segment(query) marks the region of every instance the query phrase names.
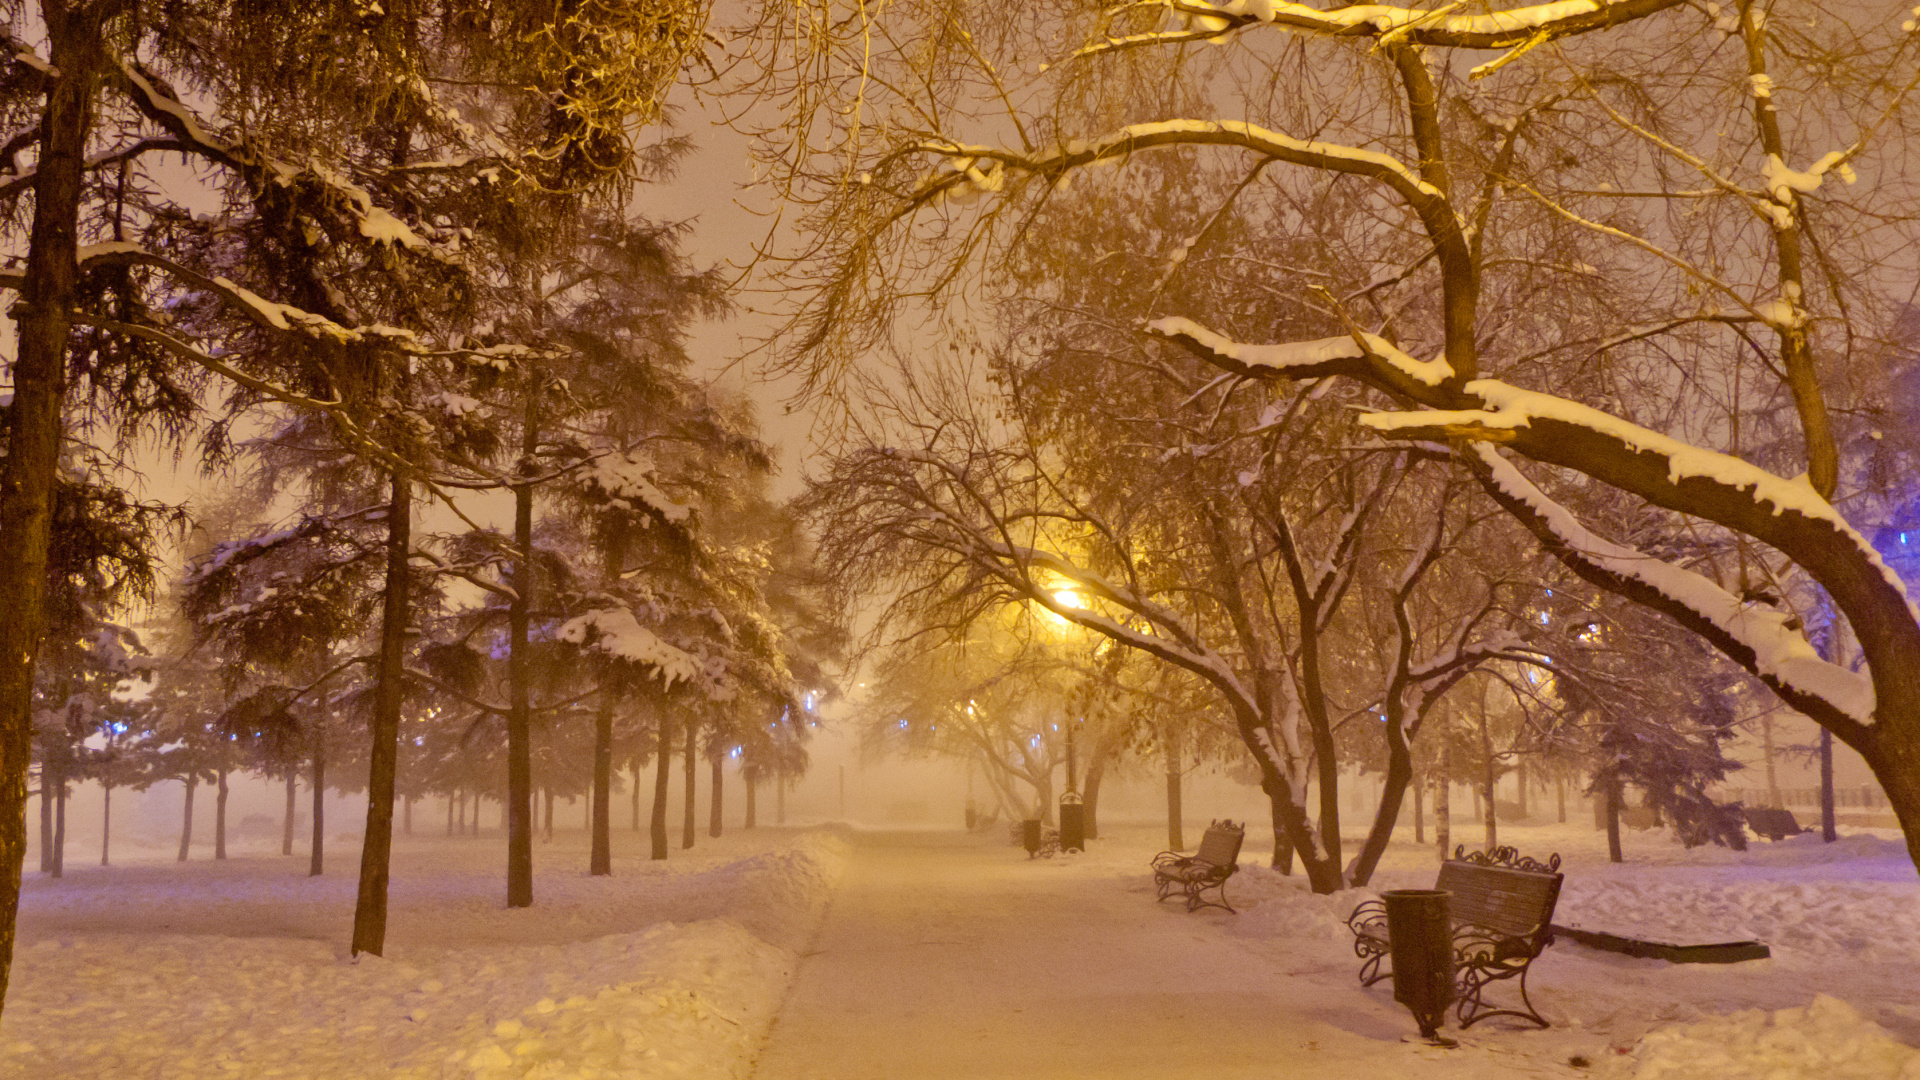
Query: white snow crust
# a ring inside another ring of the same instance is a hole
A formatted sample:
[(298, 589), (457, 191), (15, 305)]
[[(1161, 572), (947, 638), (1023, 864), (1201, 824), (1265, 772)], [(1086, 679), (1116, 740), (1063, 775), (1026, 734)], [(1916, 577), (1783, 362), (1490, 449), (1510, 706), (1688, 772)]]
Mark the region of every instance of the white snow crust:
[[(307, 879), (303, 861), (255, 851), (227, 861), (79, 869), (57, 883), (30, 874), (21, 920), (22, 942), (0, 1030), (0, 1076), (60, 1078), (297, 1078), (301, 1080), (586, 1080), (677, 1075), (742, 1079), (846, 858), (841, 834), (756, 831), (708, 841), (665, 862), (617, 857), (614, 877), (588, 878), (583, 833), (537, 848), (536, 906), (519, 912), (504, 909), (504, 846), (498, 838), (398, 840), (386, 958), (345, 959), (356, 884), (356, 852), (336, 850), (327, 876)], [(616, 848), (633, 845), (616, 829)]]
[[(576, 830), (537, 848), (536, 907), (504, 909), (499, 837), (399, 839), (387, 958), (344, 958), (355, 885), (353, 851), (336, 849), (328, 876), (305, 878), (304, 862), (240, 844), (236, 859), (174, 864), (167, 849), (115, 850), (126, 866), (72, 868), (63, 882), (28, 872), (13, 985), (0, 1027), (0, 1074), (9, 1077), (576, 1080), (678, 1076), (744, 1079), (850, 855), (845, 831), (735, 833), (649, 863), (619, 829), (613, 878), (585, 877), (585, 836)], [(1038, 971), (1064, 972), (1075, 999), (1051, 1006), (1098, 1010), (1110, 1027), (1093, 1037), (1124, 1045), (1148, 1019), (1251, 992), (1278, 1003), (1225, 1050), (1299, 1062), (1306, 1075), (1402, 1075), (1429, 1080), (1488, 1080), (1589, 1075), (1608, 1080), (1917, 1080), (1920, 1076), (1920, 880), (1893, 830), (1849, 830), (1833, 845), (1811, 834), (1742, 851), (1682, 848), (1663, 832), (1627, 833), (1625, 865), (1606, 862), (1604, 835), (1585, 820), (1550, 825), (1551, 809), (1531, 823), (1501, 822), (1499, 840), (1535, 857), (1559, 852), (1566, 877), (1555, 920), (1691, 944), (1755, 937), (1772, 947), (1772, 959), (1728, 965), (1671, 965), (1555, 942), (1532, 967), (1529, 990), (1554, 1027), (1543, 1031), (1493, 1020), (1462, 1032), (1453, 1051), (1404, 1041), (1412, 1022), (1386, 986), (1360, 988), (1345, 917), (1379, 889), (1431, 886), (1437, 857), (1402, 825), (1370, 887), (1316, 897), (1301, 879), (1263, 866), (1271, 833), (1253, 820), (1228, 894), (1239, 915), (1155, 903), (1147, 862), (1166, 842), (1165, 826), (1105, 822), (1090, 852), (1030, 862), (996, 830), (960, 842), (959, 904), (882, 878), (862, 888), (907, 890), (893, 908), (938, 907), (954, 940), (922, 941), (907, 924), (915, 966), (876, 946), (889, 994), (923, 988), (901, 1006), (984, 1023)], [(1007, 1037), (1013, 1018), (985, 1025), (976, 1046), (991, 1075), (1030, 1075), (1038, 1048)], [(855, 1023), (834, 1038), (910, 1062), (913, 1047), (885, 1048), (898, 1031)], [(992, 937), (969, 939), (969, 914), (1027, 926), (1013, 957)], [(1219, 986), (1221, 950), (1242, 958), (1239, 986)], [(1452, 840), (1478, 847), (1483, 827), (1456, 815)], [(1143, 996), (1144, 965), (1180, 994)], [(1172, 1080), (1222, 1075), (1201, 1059)], [(1081, 953), (1089, 936), (1108, 942), (1098, 958)], [(1365, 820), (1348, 821), (1349, 854)]]
[[(1168, 337), (1184, 336), (1221, 355), (1250, 366), (1280, 370), (1321, 364), (1334, 359), (1355, 358), (1370, 354), (1383, 358), (1412, 379), (1427, 386), (1437, 386), (1453, 375), (1452, 367), (1442, 358), (1425, 361), (1416, 360), (1384, 339), (1372, 334), (1362, 334), (1359, 341), (1350, 336), (1289, 343), (1258, 345), (1235, 342), (1183, 317), (1167, 317), (1152, 321), (1147, 328), (1153, 332)], [(1367, 350), (1360, 349), (1363, 340)]]
[(703, 671), (700, 662), (684, 651), (668, 643), (648, 628), (640, 624), (632, 611), (624, 607), (592, 610), (568, 620), (558, 632), (558, 639), (599, 650), (620, 659), (653, 667), (665, 685), (670, 687), (676, 681), (691, 681)]
[(656, 468), (654, 462), (644, 454), (607, 454), (596, 461), (588, 474), (588, 480), (606, 494), (608, 498), (633, 509), (646, 508), (665, 520), (677, 523), (687, 521), (692, 509), (670, 498), (655, 484)]

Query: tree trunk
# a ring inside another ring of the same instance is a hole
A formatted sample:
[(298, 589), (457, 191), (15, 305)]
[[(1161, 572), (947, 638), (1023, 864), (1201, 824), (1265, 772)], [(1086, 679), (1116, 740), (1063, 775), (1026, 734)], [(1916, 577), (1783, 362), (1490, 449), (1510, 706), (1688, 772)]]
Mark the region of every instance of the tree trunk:
[(1389, 757), (1380, 802), (1368, 835), (1354, 861), (1348, 884), (1359, 886), (1367, 884), (1392, 835), (1407, 788), (1413, 777), (1411, 750), (1402, 716), (1397, 710), (1391, 710), (1385, 733)]
[[(789, 780), (783, 775), (775, 777), (774, 784), (776, 791), (776, 825), (786, 825), (786, 815), (785, 796)], [(1050, 798), (1047, 803), (1050, 807)]]
[(549, 787), (543, 789), (543, 823), (542, 828), (544, 840), (551, 843), (553, 836), (553, 821), (555, 796), (553, 790)]
[(1112, 756), (1109, 740), (1097, 740), (1090, 756), (1083, 783), (1083, 815), (1085, 839), (1090, 840), (1098, 839), (1098, 815), (1099, 795), (1105, 771)]
[(755, 828), (757, 824), (757, 783), (754, 779), (743, 775), (745, 795), (743, 828), (749, 830)]
[(286, 776), (283, 821), (282, 852), (283, 856), (292, 856), (295, 827), (297, 775), (295, 769), (290, 767)]
[(180, 842), (176, 861), (183, 862), (188, 860), (193, 827), (194, 798), (197, 785), (197, 778), (189, 775), (184, 782), (183, 822)]
[(1185, 849), (1183, 830), (1183, 814), (1180, 763), (1180, 756), (1176, 740), (1169, 739), (1165, 756), (1165, 778), (1168, 838), (1169, 850), (1180, 851)]
[(1819, 747), (1821, 829), (1823, 841), (1829, 843), (1837, 840), (1835, 808), (1833, 764), (1833, 739), (1831, 731), (1821, 728)]
[(516, 464), (514, 553), (511, 574), (513, 595), (509, 609), (509, 689), (506, 822), (508, 838), (507, 905), (511, 908), (531, 907), (533, 898), (530, 664), (529, 628), (534, 575), (532, 558), (533, 482), (538, 441), (537, 408), (537, 371), (531, 371), (529, 377), (520, 461)]
[(103, 782), (103, 820), (101, 858), (100, 865), (104, 867), (109, 865), (109, 854), (111, 811), (111, 800), (112, 784)]
[(51, 872), (53, 863), (53, 790), (54, 782), (52, 776), (54, 771), (49, 763), (42, 761), (39, 772), (39, 870), (43, 873)]
[(1767, 790), (1768, 806), (1776, 808), (1783, 806), (1783, 802), (1777, 780), (1775, 758), (1776, 754), (1772, 713), (1770, 712), (1762, 716), (1762, 727), (1763, 749)]
[(408, 566), (411, 555), (411, 489), (407, 478), (396, 471), (389, 476), (386, 557), (379, 658), (371, 720), (367, 811), (350, 955), (369, 953), (382, 956), (387, 921), (394, 806), (397, 780), (399, 726), (403, 691), (405, 637), (410, 609)]
[(1620, 783), (1617, 778), (1610, 775), (1604, 778), (1603, 792), (1604, 802), (1604, 818), (1610, 862), (1623, 863), (1624, 859), (1621, 843), (1620, 814), (1622, 795)]
[(415, 800), (411, 795), (402, 798), (403, 820), (403, 834), (412, 836), (412, 819)]
[(1557, 809), (1557, 820), (1559, 824), (1564, 824), (1568, 821), (1567, 814), (1566, 786), (1564, 778), (1556, 778), (1555, 786)]
[(27, 784), (32, 754), (34, 670), (46, 625), (45, 595), (55, 479), (62, 448), (67, 339), (78, 280), (78, 228), (88, 136), (93, 126), (94, 92), (104, 63), (103, 23), (122, 14), (125, 4), (110, 0), (82, 4), (42, 3), (53, 68), (39, 125), (40, 138), (34, 168), (34, 204), (21, 295), (13, 307), (16, 340), (4, 462), (0, 462), (0, 600), (0, 1003), (4, 1001), (14, 948), (21, 876), (26, 850)]
[[(614, 667), (610, 661), (600, 665), (601, 690), (595, 708), (594, 745), (592, 788), (593, 792), (590, 849), (590, 876), (611, 876), (610, 806), (613, 751), (614, 693), (611, 684)], [(611, 530), (602, 552), (604, 577), (610, 582), (617, 580), (624, 559), (622, 546), (616, 530)]]
[(690, 849), (695, 845), (696, 825), (696, 791), (697, 751), (696, 741), (697, 725), (690, 721), (686, 725), (683, 778), (684, 783), (682, 849)]
[(710, 811), (709, 832), (711, 837), (717, 838), (723, 835), (723, 796), (724, 754), (716, 754), (711, 758), (710, 801)]
[(1520, 756), (1517, 760), (1515, 773), (1517, 784), (1517, 811), (1520, 822), (1529, 818), (1528, 775), (1525, 758)]
[(1483, 687), (1481, 712), (1478, 725), (1481, 751), (1485, 765), (1478, 802), (1484, 806), (1485, 852), (1492, 853), (1497, 846), (1497, 808), (1495, 804), (1498, 773), (1486, 703), (1487, 697)]
[(446, 830), (446, 835), (451, 838), (455, 833), (454, 815), (455, 809), (455, 796), (452, 792), (446, 796), (446, 813), (447, 817)]
[(611, 872), (610, 808), (612, 770), (613, 705), (611, 691), (603, 687), (596, 709), (590, 833), (590, 876), (609, 876)]
[(325, 753), (323, 746), (316, 744), (312, 761), (312, 811), (309, 876), (321, 876), (323, 872), (324, 834)]
[(641, 831), (642, 758), (637, 754), (630, 765), (633, 778), (631, 797), (631, 829), (635, 832)]
[(1451, 857), (1451, 772), (1452, 758), (1451, 747), (1443, 742), (1438, 771), (1434, 788), (1434, 804), (1435, 838), (1440, 860), (1444, 861)]
[(1283, 805), (1279, 800), (1270, 800), (1270, 817), (1274, 838), (1270, 866), (1285, 875), (1291, 876), (1293, 872), (1294, 848), (1289, 827), (1284, 814)]
[(651, 855), (652, 860), (665, 860), (668, 855), (667, 804), (673, 751), (671, 722), (666, 708), (663, 703), (657, 710), (657, 737), (656, 770), (650, 827)]
[(1487, 779), (1485, 783), (1483, 800), (1485, 808), (1485, 850), (1491, 853), (1498, 845), (1498, 814), (1495, 799), (1495, 782), (1493, 769), (1490, 764)]
[(65, 813), (68, 796), (68, 790), (63, 769), (63, 774), (55, 788), (55, 815), (50, 876), (55, 879), (62, 878), (64, 873), (64, 854), (66, 823)]
[(217, 772), (215, 831), (215, 860), (223, 860), (227, 859), (226, 842), (226, 817), (227, 803), (230, 792), (228, 780), (228, 770), (222, 766)]
[(1413, 819), (1416, 843), (1424, 845), (1426, 841), (1424, 816), (1426, 777), (1416, 776), (1413, 781), (1411, 793), (1413, 798)]

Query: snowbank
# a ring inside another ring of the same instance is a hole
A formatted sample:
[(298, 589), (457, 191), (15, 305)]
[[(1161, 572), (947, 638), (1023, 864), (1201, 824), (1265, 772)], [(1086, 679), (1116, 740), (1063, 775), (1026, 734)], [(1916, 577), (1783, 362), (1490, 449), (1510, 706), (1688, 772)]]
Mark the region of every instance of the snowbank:
[(1631, 1055), (1610, 1060), (1599, 1075), (1627, 1080), (1661, 1080), (1665, 1078), (1712, 1078), (1716, 1080), (1920, 1080), (1920, 1051), (1899, 1043), (1841, 999), (1818, 993), (1807, 1007), (1767, 1011), (1755, 1009), (1659, 1030), (1648, 1035)]
[(636, 857), (617, 858), (613, 878), (588, 878), (581, 834), (537, 849), (536, 907), (511, 912), (502, 905), (502, 844), (496, 839), (403, 842), (397, 854), (387, 957), (345, 958), (356, 863), (337, 856), (331, 876), (307, 879), (296, 860), (261, 857), (171, 866), (80, 870), (61, 882), (30, 878), (12, 987), (0, 1025), (0, 1076), (188, 1078), (231, 1076), (320, 1080), (391, 1076), (413, 1080), (639, 1077), (671, 1073), (742, 1078), (845, 861), (847, 841), (835, 832), (757, 832), (711, 840), (662, 864)]

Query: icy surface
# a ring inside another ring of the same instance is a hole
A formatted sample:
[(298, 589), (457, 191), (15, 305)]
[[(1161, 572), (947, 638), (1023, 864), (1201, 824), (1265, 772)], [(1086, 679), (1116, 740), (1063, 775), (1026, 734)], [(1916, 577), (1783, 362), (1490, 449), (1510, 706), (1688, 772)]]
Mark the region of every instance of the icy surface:
[[(845, 843), (837, 834), (758, 831), (710, 840), (663, 863), (617, 857), (613, 878), (588, 878), (582, 834), (536, 846), (536, 905), (516, 912), (504, 908), (504, 844), (498, 837), (400, 840), (395, 868), (387, 956), (347, 960), (358, 852), (335, 849), (327, 876), (306, 878), (304, 859), (250, 852), (230, 860), (71, 869), (63, 882), (29, 873), (13, 984), (0, 1025), (0, 1076), (62, 1078), (288, 1077), (304, 1080), (655, 1076), (742, 1077), (844, 860)], [(621, 828), (615, 850), (641, 850), (641, 841)]]

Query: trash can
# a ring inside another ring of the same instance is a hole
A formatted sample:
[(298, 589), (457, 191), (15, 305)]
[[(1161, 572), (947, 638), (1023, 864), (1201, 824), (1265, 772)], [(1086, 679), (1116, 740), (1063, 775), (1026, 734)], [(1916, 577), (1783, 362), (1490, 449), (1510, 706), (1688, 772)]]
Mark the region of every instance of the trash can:
[(1042, 821), (1038, 818), (1029, 818), (1022, 822), (1023, 834), (1023, 846), (1030, 857), (1039, 851), (1042, 845)]
[(1423, 1036), (1438, 1041), (1438, 1030), (1454, 994), (1454, 967), (1448, 891), (1429, 889), (1388, 890), (1382, 893), (1388, 926), (1395, 1000), (1409, 1007)]
[(1072, 850), (1085, 851), (1085, 808), (1078, 792), (1068, 791), (1059, 800), (1059, 843), (1062, 851)]

